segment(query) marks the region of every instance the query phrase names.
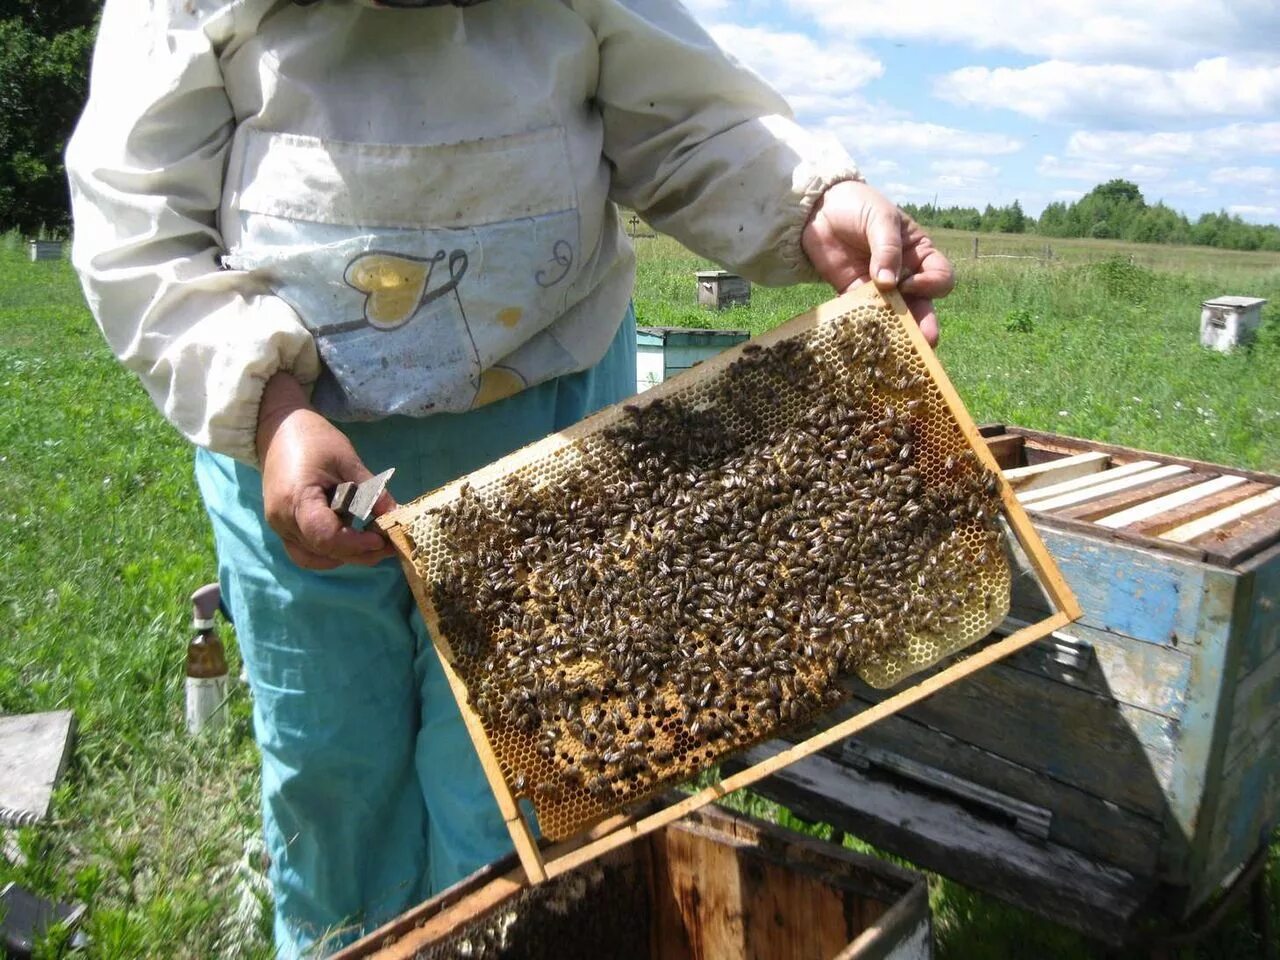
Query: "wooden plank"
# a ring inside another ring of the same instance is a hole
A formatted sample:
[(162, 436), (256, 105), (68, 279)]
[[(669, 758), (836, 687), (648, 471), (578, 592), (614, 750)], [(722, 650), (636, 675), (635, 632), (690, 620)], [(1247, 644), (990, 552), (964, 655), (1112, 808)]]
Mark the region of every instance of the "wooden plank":
[[(945, 690), (907, 710), (903, 716), (934, 729), (945, 731), (997, 756), (1109, 800), (1133, 812), (1155, 818), (1163, 817), (1179, 756), (1178, 724), (1164, 717), (1065, 687), (1061, 684), (997, 665), (964, 683)], [(855, 688), (859, 702), (877, 703), (878, 691), (859, 685)]]
[(648, 869), (648, 884), (651, 903), (650, 931), (652, 960), (694, 960), (695, 955), (689, 932), (685, 926), (683, 906), (671, 878), (674, 868), (668, 852), (668, 831), (657, 831), (632, 848), (647, 851), (645, 858)]
[(1255, 670), (1280, 648), (1280, 544), (1244, 561), (1239, 574), (1252, 582), (1253, 604), (1249, 623), (1246, 629), (1240, 668), (1241, 679)]
[(881, 916), (875, 920), (856, 939), (837, 954), (811, 954), (807, 953), (759, 955), (760, 960), (772, 960), (777, 957), (791, 955), (805, 957), (831, 957), (835, 960), (929, 960), (933, 957), (931, 919), (927, 885), (920, 883)]
[[(1094, 452), (1088, 452), (1035, 465), (1004, 470), (1005, 478), (1015, 490), (1022, 492), (1050, 486), (1106, 470), (1110, 463), (1110, 455)], [(1010, 437), (1004, 439), (1006, 443), (1020, 438), (1025, 444), (1025, 438)]]
[(1095, 520), (1101, 527), (1114, 528), (1129, 527), (1171, 510), (1198, 502), (1211, 496), (1247, 483), (1243, 477), (1231, 475), (1216, 477), (1203, 482), (1204, 474), (1194, 474), (1189, 485), (1182, 489), (1117, 511)]
[[(1111, 699), (1176, 720), (1182, 717), (1192, 668), (1191, 657), (1184, 651), (1169, 646), (1134, 640), (1084, 625), (1077, 622), (1004, 661), (1010, 668), (1027, 671), (1074, 688)], [(1083, 668), (1064, 663), (1062, 646), (1056, 637), (1078, 646), (1078, 652), (1087, 659)], [(1034, 617), (1033, 613), (1015, 610), (1012, 614), (1023, 619)]]
[[(901, 716), (889, 718), (863, 732), (853, 741), (893, 752), (1001, 792), (1017, 800), (1043, 808), (1053, 813), (1049, 840), (1098, 859), (1144, 875), (1154, 875), (1163, 831), (1159, 821), (1127, 810), (1093, 792), (1092, 784), (1083, 788), (1063, 783), (1028, 767), (1006, 759), (964, 740), (965, 730), (943, 731)], [(848, 766), (848, 760), (833, 754), (831, 758)]]
[(1196, 542), (1218, 530), (1254, 514), (1267, 510), (1280, 503), (1280, 487), (1276, 487), (1248, 499), (1224, 508), (1161, 534), (1161, 538), (1177, 543)]
[[(1200, 644), (1198, 633), (1207, 575), (1216, 568), (1117, 541), (1098, 538), (1096, 529), (1082, 524), (1083, 531), (1069, 531), (1041, 523), (1041, 534), (1083, 605), (1082, 623), (1092, 628), (1166, 646), (1192, 646)], [(1034, 611), (1043, 610), (1046, 605), (1029, 577), (1017, 576), (1013, 587), (1014, 607)]]
[[(1089, 450), (1111, 454), (1116, 462), (1124, 463), (1137, 459), (1158, 461), (1165, 464), (1178, 464), (1190, 467), (1194, 472), (1219, 473), (1224, 469), (1221, 465), (1179, 456), (1127, 447), (1097, 441), (1054, 434), (1009, 425), (1005, 431), (1026, 437), (1029, 446), (1039, 446), (1069, 454)], [(1232, 472), (1242, 476), (1249, 480), (1272, 486), (1280, 484), (1280, 475), (1233, 468)]]
[(38, 822), (48, 818), (54, 788), (65, 770), (75, 733), (75, 720), (70, 710), (0, 717), (0, 826)]
[(1194, 544), (1204, 547), (1210, 560), (1226, 566), (1236, 566), (1243, 560), (1265, 549), (1280, 540), (1280, 504), (1261, 512), (1250, 515), (1221, 534), (1216, 532), (1197, 539)]
[[(825, 757), (813, 757), (779, 772), (755, 790), (809, 820), (828, 823), (928, 869), (1112, 943), (1131, 926), (1152, 891), (1152, 882), (1093, 860), (1059, 844), (1029, 840), (955, 804), (885, 782), (840, 765)], [(734, 771), (744, 764), (758, 764), (777, 747), (769, 745), (751, 750), (739, 761), (730, 761), (727, 768)]]
[(1211, 894), (1225, 876), (1241, 864), (1269, 839), (1277, 825), (1277, 812), (1280, 808), (1280, 735), (1277, 727), (1261, 746), (1262, 750), (1252, 763), (1242, 764), (1227, 773), (1219, 785), (1221, 800), (1208, 845), (1208, 857), (1203, 870), (1201, 899)]
[(986, 443), (993, 457), (1003, 470), (1020, 467), (1025, 439), (1019, 436), (1007, 435), (1003, 436), (986, 437)]
[(1113, 514), (1131, 509), (1141, 509), (1144, 504), (1201, 484), (1201, 475), (1187, 473), (1119, 492), (1092, 501), (1056, 510), (1055, 515), (1064, 518), (1096, 523), (1108, 519)]
[(1225, 766), (1229, 769), (1254, 760), (1260, 745), (1265, 744), (1271, 731), (1280, 720), (1280, 652), (1275, 652), (1237, 686), (1231, 719), (1231, 734)]
[(1173, 508), (1157, 515), (1128, 524), (1122, 530), (1158, 539), (1161, 534), (1230, 505), (1250, 498), (1269, 489), (1265, 485), (1246, 482), (1188, 504)]
[(672, 829), (664, 832), (662, 839), (665, 854), (668, 883), (680, 912), (681, 924), (687, 934), (694, 958), (744, 956), (746, 931), (742, 905), (738, 852), (730, 846), (713, 842), (690, 831)]
[(1019, 494), (1018, 499), (1025, 506), (1030, 508), (1041, 502), (1070, 493), (1158, 469), (1161, 465), (1154, 461), (1138, 461), (1132, 463), (1032, 490)]
[(1049, 513), (1036, 513), (1036, 520), (1039, 530), (1050, 528), (1084, 536), (1090, 539), (1102, 542), (1114, 541), (1129, 544), (1166, 556), (1203, 563), (1207, 557), (1202, 549), (1186, 544), (1177, 544), (1119, 530), (1110, 530), (1085, 521), (1073, 520)]
[(1113, 494), (1161, 481), (1167, 478), (1189, 473), (1189, 468), (1179, 465), (1167, 465), (1150, 470), (1146, 470), (1121, 478), (1115, 478), (1080, 489), (1055, 496), (1036, 500), (1028, 505), (1029, 509), (1038, 512), (1050, 512), (1079, 504), (1098, 500)]
[[(834, 957), (849, 945), (859, 931), (851, 930), (847, 919), (849, 908), (859, 904), (861, 900), (818, 877), (800, 872), (783, 865), (745, 855), (739, 857), (738, 868), (740, 896), (739, 910), (743, 918), (744, 947), (737, 953), (703, 952), (705, 957), (740, 956), (747, 960), (774, 960), (781, 957)], [(694, 879), (700, 886), (708, 881), (704, 875)], [(884, 905), (870, 901), (883, 909)]]

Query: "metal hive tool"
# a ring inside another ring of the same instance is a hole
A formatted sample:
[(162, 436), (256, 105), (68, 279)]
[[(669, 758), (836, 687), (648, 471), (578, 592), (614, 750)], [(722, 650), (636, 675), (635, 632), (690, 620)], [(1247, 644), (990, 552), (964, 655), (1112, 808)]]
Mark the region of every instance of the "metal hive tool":
[[(649, 392), (408, 505), (380, 521), (396, 545), (532, 880), (547, 876), (516, 801), (532, 804), (544, 837), (562, 841), (788, 727), (810, 724), (843, 698), (842, 682), (853, 674), (886, 688), (985, 637), (1008, 612), (1010, 579), (1000, 516), (1012, 503), (973, 427), (900, 301), (888, 302), (867, 286)], [(1024, 517), (1014, 503), (1009, 519), (1024, 549), (1044, 555)], [(1041, 578), (1057, 577), (1047, 556), (1041, 556)]]

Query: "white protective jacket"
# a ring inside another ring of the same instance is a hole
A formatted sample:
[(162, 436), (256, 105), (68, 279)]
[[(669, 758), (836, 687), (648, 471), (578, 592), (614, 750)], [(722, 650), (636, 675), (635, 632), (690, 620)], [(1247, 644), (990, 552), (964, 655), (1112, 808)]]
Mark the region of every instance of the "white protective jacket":
[(778, 284), (814, 279), (799, 239), (814, 202), (832, 183), (858, 176), (845, 152), (798, 129), (779, 95), (722, 52), (676, 0), (493, 0), (468, 9), (375, 10), (355, 0), (325, 0), (304, 6), (281, 0), (106, 0), (88, 104), (67, 152), (75, 226), (73, 253), (90, 305), (116, 356), (139, 375), (165, 416), (195, 443), (253, 464), (261, 389), (273, 372), (288, 371), (310, 385), (317, 408), (338, 421), (466, 410), (596, 363), (614, 336), (633, 289), (634, 259), (613, 202), (624, 204), (704, 256), (760, 282)]

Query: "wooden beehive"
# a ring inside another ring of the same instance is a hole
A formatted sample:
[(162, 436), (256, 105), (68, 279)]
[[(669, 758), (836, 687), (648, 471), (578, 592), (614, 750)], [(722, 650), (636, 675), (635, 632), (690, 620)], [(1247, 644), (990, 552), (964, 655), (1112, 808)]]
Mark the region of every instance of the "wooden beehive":
[(749, 306), (751, 301), (751, 284), (744, 278), (721, 270), (697, 272), (698, 302), (702, 306), (723, 310), (735, 306)]
[[(808, 816), (835, 824), (925, 866), (1105, 940), (1120, 944), (1145, 929), (1184, 921), (1266, 845), (1280, 818), (1280, 495), (1280, 477), (1014, 428), (991, 427), (986, 438), (1085, 610), (1081, 619), (974, 678), (865, 731), (838, 750), (795, 766), (757, 788)], [(1012, 618), (1037, 618), (1044, 602), (1016, 576)], [(862, 686), (852, 709), (879, 701), (885, 694)], [(742, 762), (769, 756), (764, 748)]]
[(32, 262), (62, 259), (63, 242), (56, 240), (31, 240), (29, 244), (29, 257)]
[[(1001, 515), (1049, 593), (1052, 613), (986, 651), (814, 736), (772, 766), (812, 753), (1072, 621), (1075, 604), (1010, 490), (985, 470), (996, 466), (900, 299), (887, 302), (868, 286), (700, 366), (628, 404), (609, 410), (381, 518), (399, 553), (530, 879), (539, 883), (767, 774), (769, 767), (749, 770), (579, 850), (539, 851), (518, 800), (534, 806), (542, 836), (562, 841), (788, 727), (809, 723), (844, 694), (834, 679), (851, 669), (882, 689), (983, 637), (1007, 612), (1010, 578), (997, 521)], [(883, 498), (906, 486), (920, 502)], [(710, 462), (689, 451), (702, 444), (715, 453)]]
[(638, 327), (637, 332), (637, 393), (642, 392), (694, 367), (750, 339), (749, 331), (742, 330), (671, 328), (667, 327)]
[(897, 866), (714, 808), (707, 808), (532, 891), (523, 886), (523, 874), (510, 863), (489, 868), (408, 913), (339, 954), (334, 960), (450, 960), (466, 956), (495, 960), (693, 960), (698, 957), (719, 960), (929, 960), (933, 951), (926, 878)]
[(1224, 296), (1202, 303), (1200, 341), (1202, 346), (1222, 352), (1228, 352), (1237, 347), (1252, 345), (1261, 324), (1261, 311), (1268, 301), (1258, 298), (1234, 296)]

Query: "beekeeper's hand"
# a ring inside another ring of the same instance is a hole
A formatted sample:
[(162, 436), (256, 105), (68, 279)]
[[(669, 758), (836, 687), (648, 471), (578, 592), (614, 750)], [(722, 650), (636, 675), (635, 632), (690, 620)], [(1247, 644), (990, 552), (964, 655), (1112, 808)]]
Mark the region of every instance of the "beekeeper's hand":
[(841, 294), (870, 279), (883, 290), (898, 287), (930, 345), (936, 345), (939, 331), (933, 300), (946, 296), (955, 286), (954, 271), (948, 259), (932, 245), (920, 226), (875, 189), (863, 183), (851, 181), (839, 183), (825, 193), (802, 236), (803, 249), (821, 276)]
[[(306, 392), (293, 376), (279, 372), (268, 381), (260, 407), (257, 446), (261, 463), (266, 520), (283, 541), (288, 556), (301, 568), (330, 571), (346, 564), (374, 565), (393, 553), (386, 540), (375, 531), (358, 531), (344, 525), (330, 506), (330, 492), (342, 481), (362, 482), (373, 476), (360, 459), (347, 437), (311, 407)], [(378, 516), (395, 506), (393, 499), (385, 492), (373, 511)]]

